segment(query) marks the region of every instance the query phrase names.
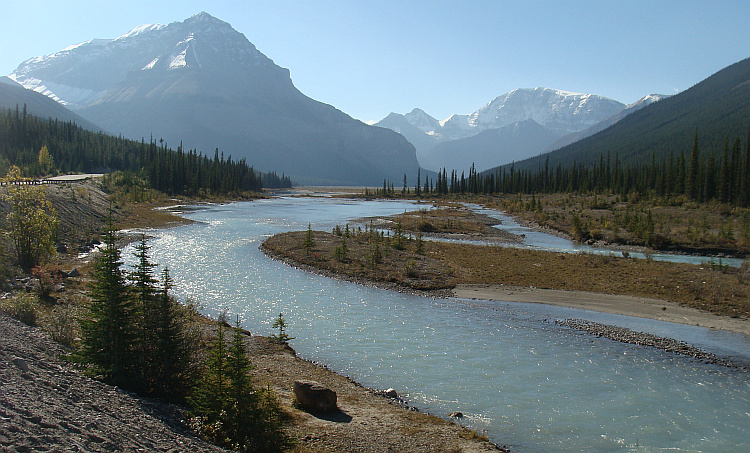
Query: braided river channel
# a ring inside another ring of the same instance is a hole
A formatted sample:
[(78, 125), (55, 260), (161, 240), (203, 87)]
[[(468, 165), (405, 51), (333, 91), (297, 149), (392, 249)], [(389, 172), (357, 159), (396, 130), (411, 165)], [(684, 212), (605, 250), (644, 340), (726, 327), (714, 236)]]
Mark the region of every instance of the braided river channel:
[[(683, 341), (719, 355), (750, 363), (750, 337), (716, 330), (544, 305), (461, 299), (433, 299), (373, 288), (312, 274), (266, 257), (258, 248), (265, 238), (283, 231), (312, 229), (327, 231), (360, 217), (396, 214), (429, 206), (397, 201), (356, 201), (327, 198), (280, 198), (211, 206), (183, 213), (194, 224), (149, 232), (152, 260), (169, 268), (175, 282), (174, 293), (179, 299), (199, 302), (204, 313), (215, 318), (223, 310), (253, 333), (271, 335), (273, 319), (283, 312), (297, 355), (320, 363), (363, 384), (378, 389), (394, 388), (414, 407), (446, 418), (456, 410), (465, 414), (459, 422), (518, 452), (729, 452), (750, 451), (750, 371), (719, 366), (659, 350), (596, 337), (556, 324), (556, 320), (576, 318), (625, 327)], [(126, 263), (133, 263), (131, 246), (122, 253)]]

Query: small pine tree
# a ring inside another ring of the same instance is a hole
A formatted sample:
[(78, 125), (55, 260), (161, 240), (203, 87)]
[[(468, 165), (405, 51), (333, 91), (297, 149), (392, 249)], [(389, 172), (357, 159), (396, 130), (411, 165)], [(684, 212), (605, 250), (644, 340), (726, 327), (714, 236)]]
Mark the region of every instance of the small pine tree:
[(241, 452), (281, 452), (292, 444), (283, 431), (282, 412), (277, 398), (270, 389), (255, 390), (249, 373), (253, 367), (247, 355), (247, 348), (238, 321), (228, 345), (223, 325), (225, 316), (221, 316), (218, 324), (216, 337), (212, 345), (205, 372), (190, 400), (193, 406), (191, 423), (201, 437), (219, 446)]
[(308, 256), (311, 252), (312, 248), (315, 246), (314, 235), (310, 224), (308, 224), (308, 228), (305, 235), (303, 242), (303, 247), (305, 250)]
[(345, 238), (342, 238), (341, 244), (334, 249), (334, 257), (337, 261), (341, 262), (345, 262), (347, 259), (348, 249)]
[(281, 312), (272, 325), (273, 328), (279, 328), (279, 335), (271, 335), (271, 338), (275, 340), (278, 344), (288, 344), (288, 340), (289, 341), (295, 338), (291, 337), (284, 332), (287, 326), (287, 324)]
[(404, 250), (404, 243), (403, 230), (401, 222), (398, 222), (396, 226), (393, 241), (392, 243), (394, 248), (398, 250)]
[(173, 284), (167, 267), (162, 271), (161, 288), (155, 298), (153, 311), (154, 323), (154, 344), (152, 348), (155, 360), (152, 377), (152, 384), (150, 390), (154, 395), (165, 398), (171, 401), (182, 402), (188, 394), (195, 379), (197, 372), (194, 359), (197, 353), (197, 341), (195, 341), (195, 332), (191, 332), (188, 324), (189, 308), (182, 307), (176, 299), (168, 293)]
[(424, 241), (421, 232), (417, 232), (416, 237), (415, 253), (418, 254), (423, 254), (425, 253), (424, 248)]

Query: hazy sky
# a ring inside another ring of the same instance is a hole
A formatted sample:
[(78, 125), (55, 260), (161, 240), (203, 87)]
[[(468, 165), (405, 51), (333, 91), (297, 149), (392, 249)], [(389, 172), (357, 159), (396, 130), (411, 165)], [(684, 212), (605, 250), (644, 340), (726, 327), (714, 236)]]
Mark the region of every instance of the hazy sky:
[(440, 120), (454, 113), (470, 113), (512, 89), (542, 86), (577, 92), (600, 94), (628, 104), (649, 93), (670, 94), (682, 91), (732, 63), (750, 57), (750, 3), (746, 0), (605, 1), (449, 0), (423, 1), (244, 0), (180, 1), (140, 0), (0, 0), (0, 75), (8, 75), (27, 58), (51, 53), (92, 38), (114, 38), (141, 24), (179, 22), (203, 10), (230, 24), (277, 64), (290, 70), (294, 85), (309, 97), (332, 105), (360, 120), (379, 120), (391, 112), (406, 113), (417, 106)]

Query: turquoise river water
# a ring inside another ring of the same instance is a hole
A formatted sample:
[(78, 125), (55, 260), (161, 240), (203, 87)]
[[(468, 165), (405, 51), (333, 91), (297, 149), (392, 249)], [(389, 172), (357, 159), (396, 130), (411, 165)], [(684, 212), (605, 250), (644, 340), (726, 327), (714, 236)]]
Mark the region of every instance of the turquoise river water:
[[(195, 224), (150, 232), (153, 261), (170, 268), (178, 298), (197, 300), (212, 317), (225, 310), (233, 317), (238, 315), (244, 328), (263, 335), (272, 333), (272, 320), (283, 311), (298, 355), (319, 362), (372, 388), (395, 388), (411, 405), (441, 416), (460, 410), (465, 416), (462, 423), (519, 452), (717, 452), (750, 451), (750, 372), (712, 365), (662, 351), (598, 338), (556, 325), (556, 319), (581, 318), (679, 339), (724, 356), (750, 361), (750, 337), (697, 327), (535, 304), (418, 297), (344, 282), (295, 269), (265, 256), (258, 248), (264, 239), (276, 233), (307, 228), (330, 231), (334, 226), (364, 216), (389, 215), (415, 209), (414, 203), (390, 201), (355, 201), (319, 198), (278, 198), (210, 207), (185, 213)], [(132, 264), (132, 246), (122, 254)]]

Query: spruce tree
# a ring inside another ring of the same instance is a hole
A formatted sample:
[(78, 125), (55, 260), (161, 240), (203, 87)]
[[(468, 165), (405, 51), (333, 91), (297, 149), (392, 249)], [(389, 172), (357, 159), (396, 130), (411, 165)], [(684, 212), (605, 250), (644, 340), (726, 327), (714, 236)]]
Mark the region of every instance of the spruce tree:
[(158, 355), (157, 348), (156, 332), (159, 326), (156, 316), (156, 306), (157, 282), (154, 276), (154, 269), (156, 265), (150, 261), (148, 254), (149, 248), (142, 233), (140, 242), (136, 245), (134, 255), (137, 260), (133, 271), (129, 275), (132, 286), (132, 294), (137, 326), (137, 348), (140, 352), (139, 368), (140, 380), (143, 387), (139, 391), (148, 395), (157, 384), (156, 371), (160, 364), (162, 357)]
[(258, 451), (271, 452), (282, 451), (291, 444), (282, 429), (282, 413), (277, 399), (270, 389), (254, 390), (249, 372), (253, 368), (248, 357), (244, 338), (238, 322), (228, 345), (224, 327), (224, 315), (217, 324), (217, 332), (210, 351), (204, 374), (190, 400), (193, 406), (193, 425), (201, 436), (219, 446), (242, 452), (253, 452)]
[(153, 363), (151, 379), (152, 384), (150, 389), (154, 396), (165, 398), (170, 401), (182, 402), (189, 392), (196, 374), (194, 363), (197, 348), (195, 340), (190, 332), (185, 312), (176, 299), (169, 294), (173, 283), (167, 267), (162, 272), (161, 287), (154, 299), (152, 312), (154, 320), (154, 344), (150, 349), (153, 355)]
[(307, 255), (309, 255), (315, 246), (314, 234), (311, 228), (311, 224), (308, 224), (308, 228), (305, 234), (303, 241), (303, 247)]
[(692, 199), (695, 199), (699, 198), (698, 185), (699, 154), (698, 139), (698, 135), (696, 131), (690, 156), (688, 172), (686, 178), (686, 186), (685, 191), (687, 196)]
[(121, 267), (122, 263), (120, 252), (116, 245), (116, 235), (110, 222), (104, 240), (104, 247), (95, 261), (91, 289), (91, 302), (81, 323), (82, 338), (79, 356), (81, 362), (89, 366), (92, 374), (101, 375), (106, 382), (131, 389), (137, 387), (138, 366), (134, 348), (137, 323), (135, 306), (129, 296), (124, 276)]

